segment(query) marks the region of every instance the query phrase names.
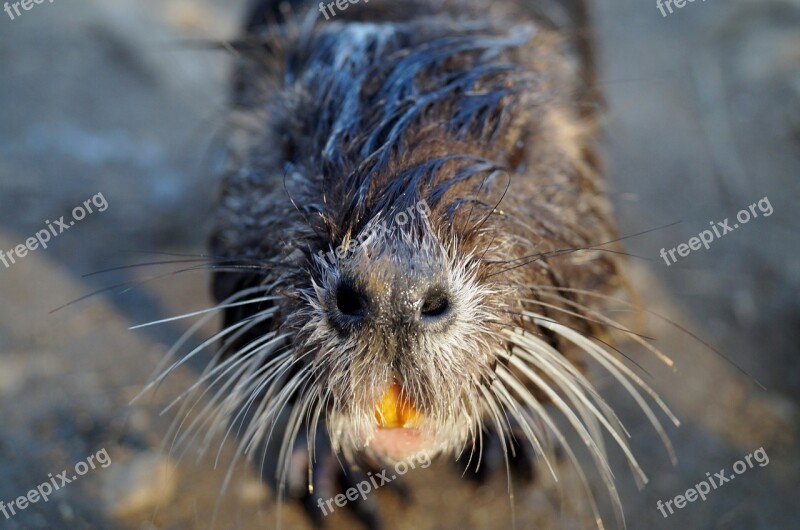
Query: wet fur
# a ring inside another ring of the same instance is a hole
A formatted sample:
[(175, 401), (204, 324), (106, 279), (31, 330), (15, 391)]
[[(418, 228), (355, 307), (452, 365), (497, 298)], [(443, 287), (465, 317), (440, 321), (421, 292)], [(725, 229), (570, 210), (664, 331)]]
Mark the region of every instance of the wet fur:
[[(485, 431), (499, 433), (504, 449), (510, 446), (509, 432), (523, 433), (537, 456), (546, 459), (549, 436), (572, 449), (550, 418), (551, 407), (565, 415), (590, 450), (618, 507), (602, 440), (604, 430), (623, 448), (640, 478), (644, 479), (627, 447), (623, 428), (584, 374), (583, 363), (597, 363), (625, 386), (661, 433), (661, 427), (639, 391), (663, 405), (605, 341), (622, 326), (604, 316), (602, 308), (621, 285), (615, 231), (596, 152), (598, 99), (582, 2), (540, 2), (526, 11), (508, 4), (376, 1), (352, 6), (326, 22), (313, 5), (305, 12), (298, 1), (289, 10), (262, 3), (252, 11), (248, 36), (235, 43), (237, 64), (229, 159), (210, 247), (218, 264), (213, 289), (224, 315), (223, 346), (201, 381), (215, 390), (199, 416), (213, 430), (225, 429), (232, 416), (241, 429), (240, 453), (249, 452), (272, 436), (277, 417), (286, 419), (277, 479), (286, 481), (296, 438), (304, 432), (312, 449), (318, 432), (327, 433), (333, 450), (352, 460), (365, 451), (361, 443), (374, 421), (374, 406), (387, 384), (396, 377), (427, 418), (426, 428), (436, 435), (441, 453), (479, 458)], [(395, 272), (410, 262), (427, 271), (438, 271), (455, 292), (454, 325), (444, 334), (411, 333), (398, 321), (345, 331), (332, 312), (337, 285), (344, 281), (365, 282), (389, 296), (405, 295)], [(318, 258), (422, 200), (431, 210), (392, 234), (372, 236), (351, 255), (331, 262)]]

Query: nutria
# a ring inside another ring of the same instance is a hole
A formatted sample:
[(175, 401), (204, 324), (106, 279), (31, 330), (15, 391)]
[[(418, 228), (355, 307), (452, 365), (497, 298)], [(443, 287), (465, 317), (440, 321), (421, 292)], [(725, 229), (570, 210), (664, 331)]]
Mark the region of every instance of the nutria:
[[(615, 415), (591, 384), (585, 365), (598, 365), (623, 385), (663, 437), (663, 430), (648, 401), (670, 413), (610, 343), (615, 334), (639, 338), (601, 312), (605, 302), (622, 290), (621, 253), (597, 153), (599, 93), (595, 79), (587, 6), (580, 0), (535, 0), (528, 6), (513, 2), (365, 0), (354, 4), (261, 1), (251, 10), (245, 37), (225, 45), (236, 57), (230, 153), (210, 245), (215, 270), (212, 290), (224, 314), (223, 345), (202, 381), (213, 386), (211, 405), (204, 410), (211, 426), (225, 431), (230, 422), (239, 423), (241, 454), (277, 436), (276, 484), (314, 507), (331, 493), (323, 453), (338, 456), (358, 475), (367, 463), (396, 462), (420, 451), (476, 463), (492, 437), (513, 467), (532, 465), (521, 446), (548, 462), (550, 438), (572, 459), (574, 453), (550, 416), (559, 412), (577, 430), (600, 470), (616, 507), (619, 503), (601, 438), (604, 432), (623, 450), (638, 478), (644, 479)], [(376, 526), (373, 499), (363, 499), (356, 510), (369, 525)], [(304, 459), (309, 474), (297, 476), (296, 459)]]

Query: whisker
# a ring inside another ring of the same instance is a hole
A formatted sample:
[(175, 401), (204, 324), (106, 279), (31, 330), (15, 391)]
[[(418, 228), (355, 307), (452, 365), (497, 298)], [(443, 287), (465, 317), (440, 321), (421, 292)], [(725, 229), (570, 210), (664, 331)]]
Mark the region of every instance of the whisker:
[(119, 288), (127, 288), (121, 292), (126, 292), (135, 286), (142, 286), (157, 280), (183, 273), (204, 270), (214, 270), (235, 272), (239, 272), (239, 269), (228, 267), (215, 267), (212, 265), (203, 265), (201, 266), (189, 267), (153, 276), (143, 279), (129, 280), (122, 282), (96, 290), (55, 308), (49, 311), (48, 314), (52, 314), (56, 312), (85, 300), (106, 292), (112, 291)]
[[(538, 300), (523, 298), (520, 301), (535, 304), (573, 316), (592, 323), (598, 324), (624, 332), (628, 334), (635, 335), (642, 339), (654, 341), (654, 338), (642, 334), (636, 333), (620, 325), (617, 325), (599, 320), (593, 319), (579, 313)], [(558, 300), (570, 303), (571, 301), (563, 297), (559, 297)]]
[(85, 278), (107, 273), (146, 267), (153, 267), (163, 265), (168, 265), (203, 262), (215, 265), (221, 265), (238, 269), (254, 270), (259, 269), (265, 269), (264, 265), (280, 265), (280, 263), (272, 262), (251, 260), (252, 265), (243, 265), (241, 260), (224, 259), (194, 258), (192, 259), (168, 260), (147, 262), (124, 265), (108, 268), (84, 274), (80, 277)]
[(658, 349), (653, 346), (641, 336), (614, 320), (585, 305), (563, 298), (558, 298), (571, 306), (582, 310), (600, 320), (613, 329), (618, 329), (623, 332), (633, 340), (647, 349), (652, 353), (660, 360), (669, 367), (674, 369), (674, 361)]
[[(172, 345), (149, 378), (150, 381), (154, 380), (165, 368), (173, 357), (183, 346), (192, 337), (216, 315), (210, 312), (195, 323)], [(267, 285), (263, 285), (242, 290), (230, 296), (219, 304), (224, 304), (232, 302), (246, 296), (257, 293), (266, 291), (271, 287)], [(131, 400), (131, 404), (144, 394), (148, 390), (144, 390)]]
[[(549, 351), (545, 348), (539, 348), (537, 352), (544, 355), (531, 355), (525, 356), (529, 361), (560, 384), (560, 388), (573, 404), (573, 408), (584, 418), (584, 423), (592, 432), (593, 439), (598, 442), (600, 451), (605, 454), (605, 449), (601, 446), (602, 436), (595, 420), (598, 420), (625, 454), (626, 458), (631, 465), (632, 470), (639, 481), (646, 483), (647, 479), (643, 472), (636, 462), (628, 443), (611, 424), (607, 418), (611, 418), (626, 437), (631, 437), (616, 415), (602, 398), (597, 393), (585, 377), (574, 370), (568, 371), (549, 360)], [(590, 394), (605, 411), (601, 413), (587, 396), (585, 391), (578, 388), (573, 380), (583, 387), (592, 389)], [(554, 351), (553, 358), (558, 358), (558, 353)]]
[[(222, 393), (235, 384), (248, 368), (247, 364), (241, 364), (250, 359), (249, 355), (238, 360), (238, 362), (233, 363), (211, 383), (207, 387), (205, 391), (198, 397), (188, 411), (181, 410), (177, 416), (185, 419), (176, 427), (173, 439), (173, 446), (183, 446), (187, 447), (193, 443), (199, 433), (200, 422), (208, 421), (206, 415), (218, 405)], [(221, 386), (189, 425), (182, 436), (178, 437), (182, 427), (191, 412), (207, 393), (211, 391), (216, 385), (220, 381), (226, 376), (228, 372), (240, 365), (236, 372)], [(248, 363), (252, 365), (260, 363), (264, 356), (270, 353), (269, 346), (263, 346), (254, 351), (252, 355), (258, 355), (258, 359), (254, 362)], [(282, 354), (278, 354), (269, 364), (282, 362), (285, 358), (291, 355), (292, 351), (287, 351)], [(191, 436), (190, 440), (186, 439)]]
[[(653, 379), (653, 375), (639, 363), (630, 356), (618, 348), (593, 334), (565, 324), (560, 324), (598, 342), (611, 349), (627, 360), (636, 367), (644, 374), (651, 379)], [(527, 318), (524, 313), (516, 311), (507, 311), (507, 313), (523, 318)], [(533, 334), (539, 334), (534, 331), (532, 331)]]
[(650, 261), (654, 261), (651, 258), (643, 257), (614, 250), (598, 248), (603, 246), (643, 235), (679, 224), (682, 221), (678, 221), (669, 224), (639, 232), (587, 247), (579, 247), (560, 249), (547, 252), (538, 253), (508, 261), (511, 262), (525, 260), (530, 260), (521, 264), (498, 271), (487, 276), (490, 277), (513, 270), (520, 267), (526, 266), (543, 258), (551, 257), (583, 251), (589, 250), (607, 252), (615, 254), (622, 254), (627, 256), (639, 258)]
[[(723, 359), (735, 368), (741, 373), (751, 379), (758, 386), (764, 390), (766, 389), (763, 384), (726, 355), (714, 347), (706, 341), (688, 329), (674, 321), (654, 311), (638, 307), (626, 300), (606, 294), (575, 288), (536, 285), (536, 289), (550, 289), (576, 293), (616, 302), (623, 304), (633, 311), (642, 312), (656, 317), (681, 331)], [(668, 358), (662, 358), (668, 366), (672, 366), (672, 361)], [(657, 355), (661, 358), (662, 354), (658, 351)]]
[(673, 463), (678, 462), (671, 443), (662, 425), (650, 407), (638, 391), (630, 384), (629, 379), (636, 383), (636, 385), (650, 395), (651, 397), (677, 428), (681, 423), (656, 392), (625, 365), (588, 339), (568, 328), (531, 312), (530, 316), (535, 319), (535, 323), (554, 331), (585, 351), (606, 369), (625, 389), (634, 399), (648, 418), (661, 439)]
[(149, 383), (134, 399), (134, 401), (140, 398), (146, 392), (159, 385), (177, 368), (185, 363), (196, 355), (201, 352), (208, 346), (220, 338), (247, 324), (247, 320), (243, 320), (224, 329), (205, 341), (179, 360), (174, 362), (170, 367), (165, 370), (154, 380)]
[[(564, 435), (544, 408), (512, 374), (502, 366), (498, 366), (496, 372), (500, 379), (518, 395), (544, 422), (554, 435), (572, 463), (575, 470), (579, 476), (579, 480), (592, 509), (598, 530), (605, 530), (594, 495), (590, 489), (588, 480), (571, 446)], [(622, 514), (620, 497), (612, 495), (615, 512), (618, 521), (622, 521), (624, 527), (624, 518)], [(604, 481), (609, 488), (608, 481), (604, 476)]]
[(498, 437), (500, 435), (507, 478), (507, 488), (509, 496), (509, 502), (511, 510), (512, 522), (512, 528), (515, 528), (515, 517), (514, 494), (507, 448), (506, 433), (510, 434), (507, 421), (501, 421), (502, 414), (486, 388), (480, 385), (479, 388), (484, 395), (485, 401), (491, 412), (491, 417), (497, 431)]
[(269, 296), (223, 305), (218, 305), (213, 307), (176, 316), (140, 324), (130, 327), (129, 330), (134, 330), (188, 318), (209, 313), (215, 313), (230, 308), (243, 306), (266, 301), (277, 300), (281, 297), (275, 296)]
[(533, 422), (530, 416), (511, 395), (505, 387), (496, 379), (490, 388), (495, 392), (499, 399), (505, 403), (511, 413), (515, 416), (526, 435), (538, 459), (543, 459), (554, 481), (558, 482), (558, 476), (552, 464), (549, 460), (538, 436), (532, 431), (531, 426)]

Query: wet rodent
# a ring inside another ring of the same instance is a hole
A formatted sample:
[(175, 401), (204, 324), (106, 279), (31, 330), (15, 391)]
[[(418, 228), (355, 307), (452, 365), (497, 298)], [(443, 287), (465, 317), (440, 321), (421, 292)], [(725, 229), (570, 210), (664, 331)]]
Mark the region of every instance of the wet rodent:
[[(416, 451), (474, 457), (487, 429), (494, 432), (506, 454), (514, 433), (541, 454), (547, 437), (560, 438), (541, 404), (553, 404), (583, 436), (607, 482), (611, 480), (603, 450), (592, 442), (599, 431), (621, 428), (580, 367), (594, 361), (617, 377), (661, 403), (604, 340), (615, 325), (598, 311), (606, 297), (623, 286), (618, 255), (610, 245), (617, 238), (597, 152), (597, 93), (584, 3), (539, 1), (526, 10), (512, 3), (442, 2), (381, 2), (355, 4), (326, 22), (313, 3), (260, 3), (252, 10), (246, 37), (231, 45), (237, 55), (229, 160), (210, 246), (218, 265), (213, 288), (224, 314), (223, 348), (214, 367), (234, 373), (237, 384), (215, 397), (223, 411), (248, 410), (242, 445), (259, 444), (272, 435), (272, 425), (285, 413), (276, 480), (281, 483), (305, 480), (292, 475), (290, 462), (309, 445), (328, 447), (349, 462), (399, 460)], [(385, 428), (380, 405), (391, 388), (399, 388), (401, 405), (415, 412), (401, 428)], [(397, 214), (418, 212), (397, 227)], [(317, 488), (307, 496), (326, 495)], [(224, 413), (212, 423), (222, 426)]]

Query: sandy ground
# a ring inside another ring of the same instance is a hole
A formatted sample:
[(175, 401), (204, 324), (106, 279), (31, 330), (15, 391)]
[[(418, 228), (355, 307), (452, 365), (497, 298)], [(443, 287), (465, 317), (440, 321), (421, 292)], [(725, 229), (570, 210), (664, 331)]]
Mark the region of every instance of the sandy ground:
[[(214, 141), (224, 121), (226, 55), (185, 46), (185, 38), (221, 38), (234, 34), (243, 2), (98, 0), (39, 4), (14, 22), (0, 15), (0, 249), (10, 249), (99, 192), (109, 204), (8, 269), (0, 266), (0, 499), (6, 503), (104, 449), (113, 463), (93, 470), (10, 518), (0, 517), (0, 528), (274, 528), (277, 514), (273, 496), (249, 466), (236, 466), (230, 487), (221, 494), (234, 446), (226, 444), (215, 467), (215, 452), (197, 459), (197, 446), (188, 446), (184, 454), (160, 450), (175, 413), (161, 410), (196, 377), (201, 366), (183, 366), (160, 390), (131, 404), (169, 348), (190, 323), (182, 321), (131, 331), (134, 324), (209, 307), (205, 272), (168, 274), (174, 267), (126, 269), (85, 277), (85, 273), (159, 258), (136, 251), (201, 252), (214, 190)], [(632, 259), (631, 272), (647, 306), (691, 329), (727, 356), (735, 366), (673, 326), (653, 317), (646, 330), (676, 360), (673, 372), (633, 345), (624, 350), (645, 367), (683, 425), (668, 430), (679, 459), (673, 467), (656, 435), (620, 389), (601, 377), (598, 382), (631, 431), (633, 447), (651, 481), (640, 492), (617, 453), (613, 455), (629, 529), (790, 529), (800, 527), (798, 413), (800, 398), (800, 261), (797, 204), (800, 193), (800, 2), (763, 0), (691, 2), (665, 19), (650, 1), (603, 0), (596, 5), (602, 72), (608, 97), (607, 152), (610, 185), (623, 235), (679, 221), (674, 227), (627, 240), (628, 250), (647, 259)], [(404, 476), (415, 495), (409, 503), (387, 489), (378, 492), (388, 528), (510, 528), (511, 510), (503, 476), (482, 487), (463, 481), (447, 462)], [(517, 528), (592, 528), (572, 474), (566, 467), (560, 487), (543, 477), (539, 488), (515, 490)], [(657, 255), (764, 197), (769, 197), (775, 214), (752, 221), (668, 268)], [(665, 520), (655, 507), (762, 446), (770, 459)], [(52, 313), (53, 309), (93, 291), (135, 280), (148, 280), (129, 289), (124, 285)], [(307, 528), (303, 514), (289, 504), (282, 512), (283, 528)], [(331, 528), (352, 528), (350, 515), (337, 512), (329, 518)]]

